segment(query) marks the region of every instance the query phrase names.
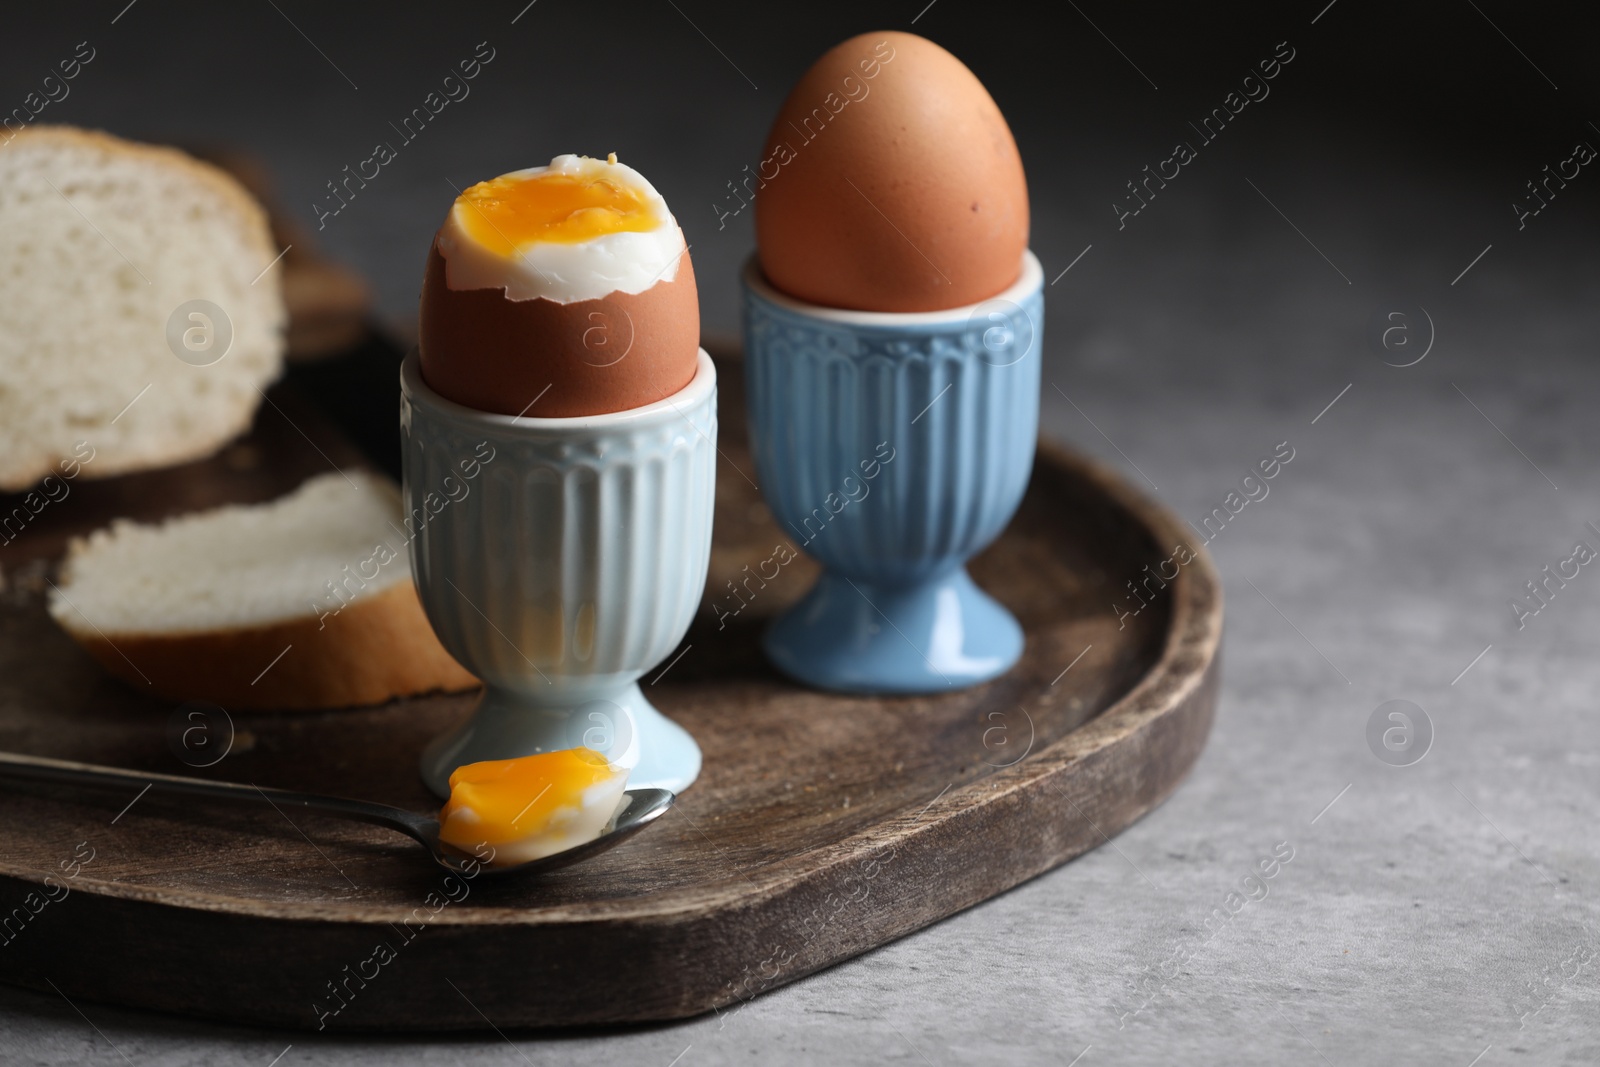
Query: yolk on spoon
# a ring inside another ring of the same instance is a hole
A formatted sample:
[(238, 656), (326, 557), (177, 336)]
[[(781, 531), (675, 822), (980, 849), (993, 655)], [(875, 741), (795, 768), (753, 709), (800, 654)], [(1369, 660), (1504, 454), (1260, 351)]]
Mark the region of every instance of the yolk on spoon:
[(542, 242), (575, 244), (613, 233), (655, 231), (663, 222), (642, 193), (603, 175), (547, 173), (526, 177), (510, 175), (481, 182), (466, 189), (458, 199), (458, 222), (478, 245), (508, 258), (529, 245)]
[(484, 843), (494, 850), (494, 863), (522, 863), (574, 847), (600, 836), (618, 808), (628, 771), (612, 766), (603, 755), (585, 747), (504, 760), (478, 762), (457, 768), (448, 779), (452, 794), (440, 813), (441, 841), (464, 852), (476, 854)]

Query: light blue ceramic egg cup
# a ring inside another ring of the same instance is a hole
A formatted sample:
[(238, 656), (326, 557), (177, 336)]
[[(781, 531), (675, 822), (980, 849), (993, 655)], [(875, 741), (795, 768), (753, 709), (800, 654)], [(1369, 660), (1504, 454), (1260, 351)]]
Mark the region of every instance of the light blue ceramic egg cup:
[(708, 567), (714, 506), (717, 420), (715, 366), (702, 349), (692, 383), (669, 398), (624, 412), (569, 418), (513, 417), (470, 409), (438, 395), (424, 382), (415, 350), (403, 363), (401, 413), (405, 522), (415, 583), (426, 615), (445, 649), (486, 684), (469, 720), (431, 742), (421, 757), (422, 778), (437, 795), (449, 796), (449, 774), (463, 764), (587, 746), (629, 771), (628, 788), (664, 788), (680, 794), (699, 774), (702, 753), (688, 732), (655, 709), (637, 684), (641, 674), (667, 657), (683, 638), (702, 597)]
[(1020, 503), (1030, 475), (1038, 427), (1043, 313), (1042, 268), (1029, 251), (1017, 283), (993, 299), (948, 311), (908, 314), (847, 311), (808, 304), (773, 290), (752, 257), (744, 272), (744, 324), (749, 428), (761, 489), (781, 528), (826, 568), (811, 592), (771, 624), (762, 642), (769, 658), (782, 672), (817, 688), (856, 693), (939, 693), (988, 681), (1014, 666), (1024, 647), (1021, 627), (1010, 613), (972, 581), (963, 564), (1002, 532)]

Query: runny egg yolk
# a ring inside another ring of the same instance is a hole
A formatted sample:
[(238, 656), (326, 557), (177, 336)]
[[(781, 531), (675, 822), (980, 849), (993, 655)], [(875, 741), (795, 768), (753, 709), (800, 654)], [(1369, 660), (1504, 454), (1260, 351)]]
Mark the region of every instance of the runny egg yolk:
[(494, 862), (513, 863), (524, 862), (570, 848), (599, 836), (616, 810), (628, 772), (610, 764), (604, 756), (586, 747), (501, 760), (479, 762), (458, 767), (449, 778), (451, 794), (440, 814), (440, 841), (464, 852), (480, 855), (483, 844), (494, 850)]
[(573, 174), (549, 172), (531, 176), (508, 175), (474, 184), (458, 197), (458, 221), (469, 237), (484, 248), (509, 258), (533, 243), (578, 244), (613, 233), (655, 231), (663, 223), (644, 193), (598, 173)]

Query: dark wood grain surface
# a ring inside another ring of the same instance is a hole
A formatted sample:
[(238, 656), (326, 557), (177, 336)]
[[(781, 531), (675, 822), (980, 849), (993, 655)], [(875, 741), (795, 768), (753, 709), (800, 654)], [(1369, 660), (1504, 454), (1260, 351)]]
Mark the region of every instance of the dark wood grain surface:
[[(654, 828), (594, 861), (532, 880), (448, 882), (410, 844), (383, 831), (270, 808), (205, 810), (136, 793), (37, 796), (12, 785), (0, 790), (0, 980), (80, 997), (202, 1016), (329, 1030), (436, 1030), (636, 1022), (733, 1009), (750, 997), (939, 920), (1099, 845), (1168, 796), (1200, 753), (1214, 716), (1222, 613), (1220, 583), (1203, 555), (1123, 627), (1112, 608), (1128, 582), (1189, 538), (1183, 525), (1101, 468), (1049, 446), (1040, 453), (1028, 495), (1008, 533), (972, 563), (974, 577), (1019, 616), (1028, 637), (1024, 659), (1011, 673), (982, 687), (938, 698), (863, 699), (810, 692), (781, 679), (759, 655), (760, 627), (810, 584), (815, 566), (802, 556), (723, 627), (709, 604), (723, 584), (784, 541), (750, 481), (738, 362), (722, 360), (718, 513), (707, 601), (672, 669), (645, 677), (649, 698), (693, 732), (706, 753), (703, 777)], [(320, 414), (287, 395), (264, 407), (252, 435), (206, 463), (114, 481), (79, 484), (0, 554), (6, 584), (0, 616), (0, 746), (7, 750), (370, 798), (423, 810), (432, 804), (415, 771), (421, 745), (467, 713), (473, 696), (432, 697), (337, 713), (232, 714), (233, 748), (216, 766), (195, 772), (178, 758), (167, 728), (176, 708), (111, 681), (47, 619), (43, 598), (65, 538), (123, 514), (158, 516), (234, 499), (264, 500), (335, 464), (363, 461)]]

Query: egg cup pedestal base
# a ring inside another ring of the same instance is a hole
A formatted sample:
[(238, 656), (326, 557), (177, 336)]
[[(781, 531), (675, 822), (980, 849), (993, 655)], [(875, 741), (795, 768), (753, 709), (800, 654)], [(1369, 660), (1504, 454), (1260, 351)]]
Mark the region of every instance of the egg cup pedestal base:
[(1021, 626), (1007, 610), (974, 583), (963, 567), (957, 567), (916, 585), (885, 586), (826, 571), (806, 596), (771, 625), (763, 639), (763, 649), (776, 667), (797, 680), (820, 689), (854, 693), (941, 693), (983, 683), (1008, 671), (1021, 656), (1024, 640)]
[(636, 682), (617, 690), (566, 706), (538, 705), (519, 693), (485, 688), (471, 717), (462, 725), (434, 739), (423, 751), (419, 767), (426, 786), (441, 798), (449, 797), (449, 776), (458, 767), (479, 761), (504, 759), (587, 746), (601, 751), (621, 752), (612, 762), (630, 769), (627, 788), (663, 788), (679, 794), (696, 780), (703, 760), (698, 745), (685, 729), (665, 717), (647, 701)]

